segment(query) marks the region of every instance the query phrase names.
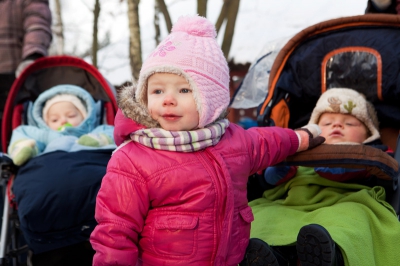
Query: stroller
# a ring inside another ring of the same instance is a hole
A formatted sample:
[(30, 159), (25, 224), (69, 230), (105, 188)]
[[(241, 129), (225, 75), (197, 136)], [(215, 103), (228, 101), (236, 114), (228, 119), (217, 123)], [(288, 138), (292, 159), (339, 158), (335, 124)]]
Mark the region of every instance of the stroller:
[(50, 56), (39, 59), (25, 69), (13, 84), (6, 102), (2, 124), (1, 140), (4, 153), (0, 157), (0, 171), (3, 184), (4, 201), (0, 242), (0, 265), (27, 265), (28, 251), (48, 265), (90, 265), (94, 253), (88, 240), (90, 235), (96, 224), (94, 217), (95, 199), (107, 166), (112, 150), (85, 150), (73, 152), (55, 151), (38, 156), (33, 158), (19, 168), (13, 165), (11, 159), (5, 154), (11, 137), (12, 130), (18, 126), (28, 124), (27, 110), (29, 103), (35, 101), (39, 94), (54, 86), (62, 84), (70, 84), (79, 86), (87, 90), (96, 101), (99, 124), (113, 125), (117, 108), (115, 88), (109, 84), (96, 68), (79, 58), (67, 56)]
[[(359, 16), (339, 18), (322, 22), (306, 28), (287, 41), (278, 52), (268, 51), (251, 66), (248, 73), (235, 93), (230, 107), (239, 106), (246, 102), (248, 108), (257, 107), (257, 126), (277, 126), (295, 129), (307, 124), (321, 94), (332, 88), (349, 88), (359, 91), (374, 105), (380, 124), (381, 141), (394, 151), (394, 159), (381, 150), (365, 145), (321, 145), (313, 149), (290, 156), (280, 165), (289, 166), (358, 168), (366, 170), (370, 174), (364, 179), (344, 181), (351, 184), (332, 183), (345, 186), (353, 186), (367, 185), (374, 189), (383, 187), (386, 195), (386, 202), (380, 202), (379, 207), (391, 205), (399, 218), (400, 210), (400, 199), (398, 185), (400, 154), (399, 132), (400, 126), (400, 85), (399, 81), (400, 57), (400, 15), (369, 14)], [(274, 187), (265, 183), (264, 174), (251, 176), (248, 181), (248, 199), (255, 215), (255, 220), (252, 225), (252, 237), (263, 239), (284, 257), (286, 265), (298, 265), (301, 255), (308, 254), (297, 247), (300, 228), (311, 223), (316, 223), (325, 227), (341, 250), (345, 260), (352, 265), (392, 265), (397, 254), (395, 240), (399, 234), (399, 229), (392, 211), (385, 208), (385, 214), (391, 217), (390, 225), (386, 228), (390, 237), (386, 238), (380, 232), (376, 234), (383, 240), (380, 244), (369, 234), (380, 226), (362, 212), (357, 212), (358, 206), (349, 213), (344, 205), (333, 200), (331, 205), (319, 194), (310, 191), (331, 191), (337, 188), (315, 186), (305, 178), (294, 178), (280, 186)], [(325, 265), (323, 259), (315, 264), (316, 257), (308, 256), (309, 265)], [(390, 247), (390, 254), (381, 251), (383, 246)], [(253, 95), (259, 95), (263, 89), (263, 97), (259, 100)], [(389, 257), (391, 262), (387, 264), (381, 263)], [(380, 159), (376, 156), (378, 152), (383, 155)], [(365, 251), (373, 255), (363, 256)], [(310, 193), (300, 195), (295, 192)], [(388, 160), (380, 160), (386, 156)], [(311, 244), (306, 250), (312, 249)], [(368, 208), (373, 214), (374, 210)], [(348, 206), (356, 206), (352, 203)]]
[[(376, 109), (380, 125), (381, 141), (395, 151), (395, 159), (400, 163), (400, 147), (398, 140), (400, 125), (400, 78), (399, 74), (400, 64), (400, 17), (396, 15), (380, 14), (368, 14), (358, 16), (346, 17), (325, 21), (309, 27), (303, 30), (290, 39), (278, 52), (272, 51), (265, 54), (251, 66), (248, 73), (236, 91), (231, 102), (231, 107), (239, 106), (243, 103), (247, 103), (247, 109), (258, 105), (257, 114), (257, 120), (258, 126), (273, 126), (288, 127), (294, 129), (306, 125), (317, 101), (322, 93), (331, 88), (351, 88), (363, 93)], [(378, 178), (377, 182), (386, 188), (388, 200), (399, 215), (400, 209), (400, 199), (397, 187), (398, 177), (398, 166), (393, 166), (391, 177), (385, 180)], [(260, 197), (267, 186), (262, 175), (254, 175), (249, 178), (248, 189), (248, 199), (252, 200)], [(304, 166), (318, 163), (322, 164), (323, 158), (319, 158), (318, 162), (310, 162), (311, 156), (307, 160), (302, 162)], [(263, 92), (265, 96), (259, 103), (254, 95), (259, 95)], [(343, 154), (347, 159), (350, 154)], [(354, 164), (361, 160), (353, 160)]]

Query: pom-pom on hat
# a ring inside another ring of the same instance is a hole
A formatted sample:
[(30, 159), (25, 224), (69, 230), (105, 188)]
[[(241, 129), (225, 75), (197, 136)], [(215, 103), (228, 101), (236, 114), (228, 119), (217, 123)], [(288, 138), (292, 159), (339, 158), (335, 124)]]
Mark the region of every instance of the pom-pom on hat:
[(367, 101), (364, 95), (352, 89), (344, 88), (331, 88), (322, 94), (317, 102), (316, 106), (312, 113), (308, 124), (318, 124), (321, 115), (326, 112), (333, 113), (339, 113), (352, 115), (365, 124), (365, 125), (369, 131), (370, 135), (363, 143), (367, 143), (380, 138), (379, 130), (379, 122), (373, 105)]
[(45, 104), (42, 111), (42, 116), (43, 120), (47, 123), (47, 114), (51, 106), (55, 104), (55, 103), (64, 102), (69, 102), (73, 104), (80, 112), (85, 120), (86, 116), (87, 118), (87, 111), (82, 101), (76, 96), (72, 94), (57, 94), (52, 98), (48, 99)]
[(153, 53), (144, 62), (140, 73), (136, 90), (135, 95), (136, 100), (145, 108), (147, 108), (147, 81), (150, 76), (155, 73), (171, 73), (183, 76), (188, 82), (193, 91), (193, 95), (197, 106), (197, 110), (199, 114), (199, 123), (198, 127), (201, 128), (217, 120), (222, 113), (228, 106), (230, 97), (229, 90), (229, 71), (226, 59), (216, 40), (216, 31), (214, 26), (210, 21), (203, 17), (197, 16), (186, 16), (180, 18), (173, 27), (170, 35), (160, 43)]

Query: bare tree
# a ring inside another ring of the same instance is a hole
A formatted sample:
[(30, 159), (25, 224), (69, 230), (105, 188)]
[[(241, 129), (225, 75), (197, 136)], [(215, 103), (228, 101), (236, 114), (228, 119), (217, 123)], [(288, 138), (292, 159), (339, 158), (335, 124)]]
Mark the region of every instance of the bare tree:
[(56, 42), (56, 54), (64, 54), (64, 29), (62, 17), (60, 0), (55, 0), (55, 22), (53, 30), (55, 36)]
[(168, 32), (171, 32), (172, 26), (172, 22), (170, 17), (169, 12), (164, 0), (156, 0), (158, 4), (158, 6), (160, 10), (164, 17), (165, 22), (167, 27)]
[(155, 41), (157, 46), (160, 42), (161, 33), (160, 28), (160, 22), (159, 24), (160, 19), (159, 17), (160, 11), (158, 3), (158, 1), (154, 1), (154, 18), (155, 36)]
[(128, 7), (129, 29), (130, 33), (129, 46), (129, 51), (132, 77), (136, 80), (138, 79), (140, 70), (142, 65), (142, 59), (141, 38), (140, 34), (139, 13), (139, 4), (140, 0), (128, 0)]
[(223, 41), (221, 48), (226, 58), (228, 58), (233, 38), (236, 21), (240, 3), (240, 0), (230, 0), (229, 6), (227, 10), (226, 17), (226, 24)]
[(197, 14), (201, 16), (206, 17), (207, 15), (207, 0), (197, 0)]
[(219, 32), (223, 23), (225, 19), (227, 14), (230, 1), (231, 0), (223, 0), (223, 6), (221, 8), (219, 16), (215, 24), (216, 30), (218, 32)]
[(93, 9), (94, 19), (93, 25), (92, 40), (92, 54), (91, 52), (92, 58), (92, 63), (97, 69), (97, 52), (99, 48), (98, 45), (98, 24), (100, 13), (101, 8), (100, 6), (100, 2), (99, 0), (95, 0), (94, 11)]

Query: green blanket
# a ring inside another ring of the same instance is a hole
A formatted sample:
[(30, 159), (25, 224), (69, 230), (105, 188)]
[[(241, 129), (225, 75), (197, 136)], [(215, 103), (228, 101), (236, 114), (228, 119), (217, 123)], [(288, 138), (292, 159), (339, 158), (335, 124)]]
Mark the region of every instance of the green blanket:
[(385, 266), (400, 265), (400, 224), (392, 207), (385, 200), (385, 189), (378, 186), (371, 188), (364, 185), (340, 183), (328, 180), (317, 175), (312, 168), (300, 167), (296, 177), (285, 183), (273, 189), (265, 191), (263, 197), (248, 203), (252, 208), (255, 218), (252, 224), (251, 237), (262, 239), (272, 246), (279, 246), (294, 245), (300, 228), (305, 225), (313, 223), (322, 225), (328, 230), (334, 240), (339, 246), (343, 253), (346, 265), (380, 265)]

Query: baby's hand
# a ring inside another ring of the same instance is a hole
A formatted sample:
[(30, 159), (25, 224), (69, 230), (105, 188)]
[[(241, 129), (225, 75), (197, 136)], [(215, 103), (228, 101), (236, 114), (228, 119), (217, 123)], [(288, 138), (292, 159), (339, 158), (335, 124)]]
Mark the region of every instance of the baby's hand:
[(97, 134), (93, 133), (89, 133), (89, 134), (82, 135), (78, 140), (78, 144), (85, 146), (96, 147), (100, 147), (112, 144), (115, 142), (107, 135), (102, 133)]
[(10, 151), (10, 155), (15, 165), (19, 166), (23, 164), (31, 158), (37, 155), (38, 151), (36, 144), (36, 141), (32, 139), (22, 139), (24, 140), (19, 140), (15, 142), (11, 145)]
[(325, 138), (321, 136), (318, 136), (322, 133), (318, 125), (314, 124), (310, 124), (295, 130), (295, 131), (299, 138), (299, 147), (297, 151), (297, 152), (302, 151), (309, 149), (311, 149), (325, 142)]

